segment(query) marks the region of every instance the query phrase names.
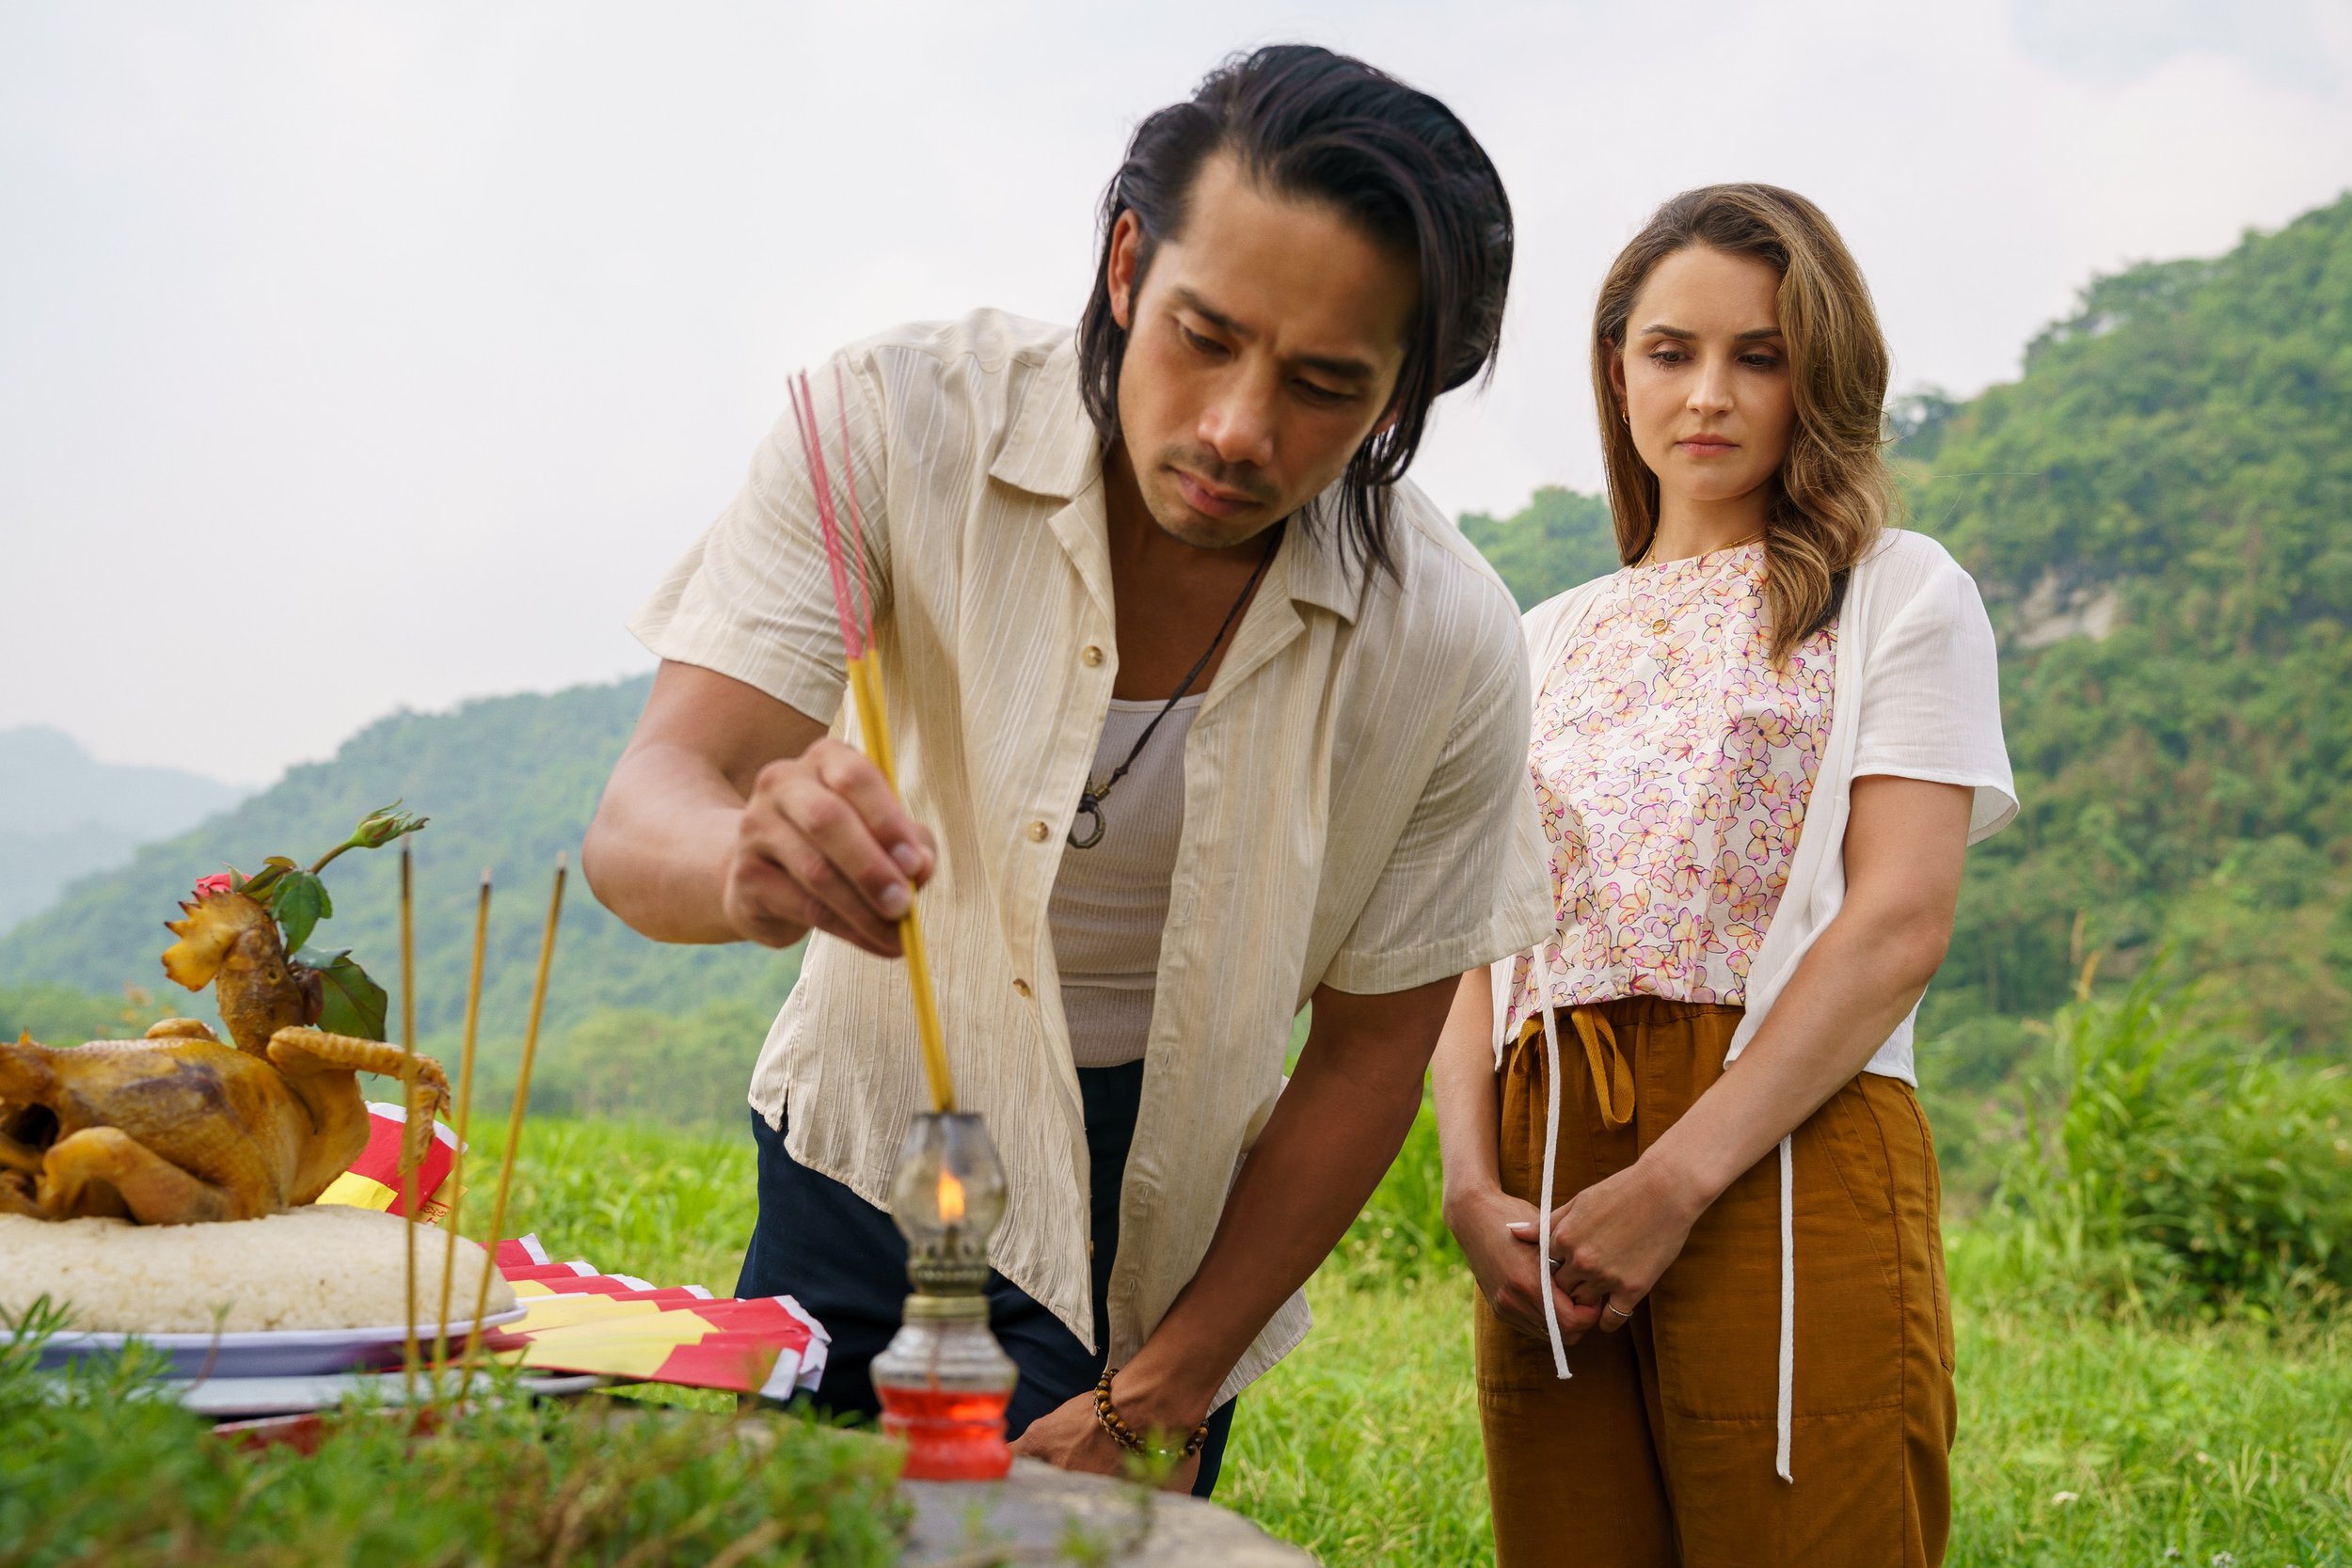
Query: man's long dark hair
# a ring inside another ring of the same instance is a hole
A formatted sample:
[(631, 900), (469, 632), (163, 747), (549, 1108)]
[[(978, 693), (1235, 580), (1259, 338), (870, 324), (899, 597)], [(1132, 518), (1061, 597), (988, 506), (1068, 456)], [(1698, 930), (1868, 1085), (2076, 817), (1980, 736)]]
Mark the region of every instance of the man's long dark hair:
[[(1273, 193), (1332, 205), (1377, 243), (1419, 261), (1418, 303), (1392, 401), (1395, 422), (1362, 443), (1343, 474), (1337, 520), (1341, 551), (1393, 574), (1389, 536), (1390, 486), (1409, 467), (1437, 397), (1492, 369), (1515, 247), (1511, 210), (1499, 176), (1482, 147), (1446, 105), (1357, 60), (1313, 45), (1270, 46), (1229, 60), (1206, 77), (1191, 100), (1157, 111), (1140, 123), (1102, 201), (1102, 255), (1077, 339), (1085, 405), (1106, 446), (1120, 437), (1117, 392), (1128, 335), (1112, 315), (1109, 284), (1112, 236), (1121, 214), (1136, 213), (1143, 242), (1132, 288), (1138, 296), (1156, 245), (1181, 234), (1196, 177), (1212, 155), (1230, 152), (1251, 178)], [(1311, 506), (1298, 519), (1311, 530), (1327, 524)]]

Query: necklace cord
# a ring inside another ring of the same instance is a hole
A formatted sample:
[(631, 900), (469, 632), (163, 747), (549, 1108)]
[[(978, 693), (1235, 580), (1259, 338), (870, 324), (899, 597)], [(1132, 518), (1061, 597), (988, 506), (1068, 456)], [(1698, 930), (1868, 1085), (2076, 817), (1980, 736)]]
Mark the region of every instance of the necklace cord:
[(1100, 807), (1114, 786), (1125, 776), (1162, 721), (1186, 695), (1221, 645), (1258, 586), (1281, 541), (1279, 533), (1263, 553), (1239, 595), (1229, 610), (1215, 637), (1176, 690), (1147, 725), (1130, 750), (1126, 757), (1100, 786), (1090, 786), (1083, 792), (1079, 815), (1093, 814), (1097, 824), (1095, 834), (1082, 843), (1076, 838), (1074, 821), (1069, 838), (1073, 847), (1089, 847), (1100, 840), (1102, 822)]

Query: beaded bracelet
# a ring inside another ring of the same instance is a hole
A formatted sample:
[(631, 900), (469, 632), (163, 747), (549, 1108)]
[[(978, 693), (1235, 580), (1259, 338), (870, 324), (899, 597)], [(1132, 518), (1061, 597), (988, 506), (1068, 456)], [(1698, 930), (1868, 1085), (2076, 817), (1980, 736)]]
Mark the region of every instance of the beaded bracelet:
[[(1106, 1367), (1095, 1389), (1094, 1401), (1097, 1422), (1121, 1449), (1134, 1454), (1150, 1456), (1152, 1452), (1142, 1438), (1132, 1430), (1117, 1412), (1112, 1400), (1112, 1383), (1118, 1369)], [(1205, 1419), (1193, 1429), (1181, 1449), (1172, 1456), (1179, 1460), (1190, 1459), (1200, 1452), (1209, 1436), (1209, 1423)]]

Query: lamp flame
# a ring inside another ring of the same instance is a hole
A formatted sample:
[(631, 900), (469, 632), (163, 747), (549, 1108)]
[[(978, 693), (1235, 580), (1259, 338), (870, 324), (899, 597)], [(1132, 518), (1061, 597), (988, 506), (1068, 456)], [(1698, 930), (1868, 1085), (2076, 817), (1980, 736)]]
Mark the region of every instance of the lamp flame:
[(937, 1191), (939, 1215), (945, 1225), (957, 1225), (963, 1221), (966, 1211), (966, 1198), (964, 1185), (952, 1172), (944, 1168), (940, 1171)]

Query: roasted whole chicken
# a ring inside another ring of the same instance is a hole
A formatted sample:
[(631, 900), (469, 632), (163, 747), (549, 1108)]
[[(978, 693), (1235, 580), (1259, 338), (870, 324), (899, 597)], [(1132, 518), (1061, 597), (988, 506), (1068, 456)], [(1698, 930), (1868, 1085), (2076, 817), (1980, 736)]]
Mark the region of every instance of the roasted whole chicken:
[(199, 1020), (166, 1019), (141, 1038), (52, 1050), (26, 1039), (0, 1044), (0, 1211), (51, 1219), (116, 1215), (153, 1225), (253, 1218), (311, 1202), (365, 1149), (370, 1124), (357, 1073), (410, 1073), (404, 1165), (418, 1159), (449, 1087), (439, 1064), (389, 1044), (318, 1030), (322, 990), (317, 974), (289, 961), (278, 925), (261, 904), (238, 892), (214, 890), (181, 907), (185, 918), (167, 927), (180, 939), (163, 957), (167, 974), (191, 990), (216, 984), (218, 1011), (232, 1038), (225, 1044)]

